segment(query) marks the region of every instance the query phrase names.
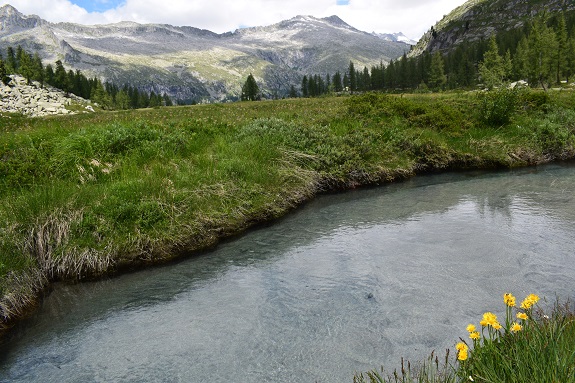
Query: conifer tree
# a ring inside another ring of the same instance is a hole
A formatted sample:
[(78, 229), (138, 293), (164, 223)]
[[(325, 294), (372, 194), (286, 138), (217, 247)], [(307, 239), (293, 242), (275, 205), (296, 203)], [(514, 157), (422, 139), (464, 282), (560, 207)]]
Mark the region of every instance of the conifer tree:
[(575, 37), (574, 37), (569, 40), (569, 46), (570, 48), (568, 52), (567, 58), (566, 75), (566, 79), (569, 84), (570, 78), (574, 73), (575, 75)]
[(44, 70), (45, 73), (44, 74), (45, 82), (50, 85), (54, 85), (55, 76), (53, 68), (51, 64), (47, 64)]
[(115, 107), (118, 109), (124, 110), (129, 109), (130, 105), (130, 99), (127, 93), (124, 89), (122, 89), (116, 94), (115, 103)]
[(555, 57), (557, 50), (557, 43), (555, 33), (546, 25), (546, 15), (537, 16), (528, 38), (528, 58), (527, 62), (529, 81), (531, 86), (540, 85), (545, 91), (555, 75), (556, 62)]
[(0, 59), (0, 82), (5, 85), (8, 85), (11, 79), (8, 77), (5, 65), (4, 60)]
[(444, 63), (441, 53), (437, 50), (432, 57), (430, 69), (429, 82), (428, 87), (435, 91), (439, 91), (443, 89), (447, 81), (447, 78), (445, 74)]
[(65, 90), (67, 89), (67, 74), (65, 69), (61, 60), (57, 60), (59, 61), (56, 61), (56, 67), (54, 75), (54, 86), (60, 89)]
[(45, 76), (44, 68), (42, 62), (42, 61), (38, 53), (37, 52), (33, 55), (31, 64), (32, 78), (34, 81), (38, 81), (42, 87), (44, 86)]
[(347, 91), (349, 90), (350, 84), (349, 77), (347, 72), (345, 72), (343, 78), (342, 82), (343, 84), (343, 88)]
[(166, 94), (164, 94), (163, 97), (164, 105), (167, 106), (173, 106), (173, 103), (170, 97)]
[(242, 101), (256, 101), (259, 96), (259, 88), (252, 74), (250, 73), (245, 82), (242, 88), (242, 92), (241, 97)]
[(352, 61), (350, 61), (349, 68), (348, 67), (349, 81), (349, 90), (353, 93), (357, 88), (357, 76), (356, 71), (354, 65)]
[(562, 78), (566, 75), (568, 64), (568, 59), (570, 46), (569, 42), (565, 18), (562, 12), (558, 21), (556, 36), (557, 43), (557, 47), (556, 58), (557, 56), (556, 80), (557, 84), (560, 84)]
[(7, 49), (6, 65), (6, 69), (8, 73), (9, 74), (13, 74), (17, 73), (18, 67), (15, 52), (13, 48), (14, 47), (9, 46)]
[(289, 97), (292, 98), (297, 98), (298, 96), (297, 91), (294, 85), (293, 84), (290, 86)]
[(18, 73), (22, 75), (27, 81), (27, 83), (29, 86), (32, 82), (34, 74), (32, 63), (32, 59), (28, 53), (23, 50), (21, 46), (19, 46), (17, 52), (18, 69)]
[(500, 54), (495, 35), (492, 35), (489, 42), (489, 49), (484, 55), (483, 61), (479, 63), (478, 71), (482, 82), (488, 89), (492, 89), (501, 85), (506, 77), (507, 75), (507, 70), (505, 62), (503, 58)]
[(308, 87), (308, 80), (307, 75), (304, 75), (302, 81), (301, 87), (302, 97), (306, 98), (309, 96)]
[(334, 92), (340, 92), (343, 90), (341, 73), (338, 70), (333, 76), (332, 80)]

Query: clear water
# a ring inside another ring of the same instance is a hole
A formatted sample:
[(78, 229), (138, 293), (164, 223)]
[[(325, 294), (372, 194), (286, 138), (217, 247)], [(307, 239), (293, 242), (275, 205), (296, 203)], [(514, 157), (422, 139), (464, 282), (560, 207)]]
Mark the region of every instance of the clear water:
[(0, 348), (0, 382), (351, 382), (354, 372), (384, 366), (391, 370), (399, 366), (401, 356), (420, 361), (433, 350), (451, 349), (469, 322), (477, 323), (482, 313), (488, 310), (503, 315), (502, 293), (512, 292), (521, 300), (527, 293), (536, 293), (550, 301), (575, 299), (575, 163), (487, 174), (473, 173), (424, 176), (400, 184), (321, 197), (273, 225), (255, 231), (220, 246), (215, 251), (170, 266), (148, 270), (105, 281), (70, 286), (58, 284), (35, 317), (21, 324)]

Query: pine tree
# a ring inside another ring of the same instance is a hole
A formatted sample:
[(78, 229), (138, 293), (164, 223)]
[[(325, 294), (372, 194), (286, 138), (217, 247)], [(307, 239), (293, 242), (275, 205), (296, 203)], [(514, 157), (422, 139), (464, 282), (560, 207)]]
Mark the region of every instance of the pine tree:
[(13, 48), (14, 47), (9, 46), (7, 49), (6, 68), (8, 74), (13, 74), (17, 73), (18, 67), (15, 52)]
[(394, 89), (397, 85), (396, 71), (396, 67), (395, 63), (392, 59), (386, 68), (384, 79), (386, 85), (389, 90)]
[(529, 59), (529, 45), (526, 37), (524, 36), (520, 41), (517, 46), (515, 54), (513, 58), (513, 78), (522, 80), (528, 79), (529, 75), (528, 61)]
[(252, 74), (250, 73), (244, 84), (242, 88), (242, 92), (241, 97), (242, 101), (254, 101), (258, 99), (259, 97), (259, 88)]
[(365, 66), (362, 75), (362, 88), (364, 91), (368, 91), (371, 90), (371, 76), (368, 68), (366, 67)]
[(98, 104), (101, 108), (106, 109), (110, 109), (112, 106), (112, 101), (110, 95), (106, 91), (102, 84), (99, 80), (95, 78), (94, 85), (92, 88), (91, 96), (90, 97), (91, 101)]
[(66, 91), (67, 87), (67, 74), (65, 69), (61, 60), (57, 60), (59, 61), (56, 61), (56, 67), (54, 75), (54, 86), (58, 88)]
[(173, 103), (170, 97), (166, 94), (164, 94), (163, 97), (164, 105), (167, 106), (173, 106)]
[(507, 76), (505, 63), (503, 57), (500, 56), (498, 47), (495, 35), (492, 35), (489, 42), (489, 49), (484, 55), (483, 61), (479, 63), (478, 71), (482, 82), (488, 89), (492, 89), (501, 85), (506, 77)]
[(305, 99), (306, 98), (309, 96), (308, 87), (308, 79), (307, 75), (304, 75), (302, 80), (301, 89), (302, 95)]
[(45, 76), (44, 68), (43, 66), (42, 61), (38, 53), (36, 52), (33, 56), (31, 65), (32, 69), (32, 78), (34, 81), (38, 81), (42, 87), (44, 86)]
[(557, 59), (556, 80), (557, 84), (560, 84), (562, 78), (566, 76), (567, 69), (568, 65), (568, 59), (570, 46), (569, 42), (565, 18), (562, 12), (558, 21), (556, 36), (557, 44), (557, 51), (556, 53)]
[(22, 75), (27, 81), (27, 83), (29, 86), (32, 82), (34, 74), (32, 63), (32, 59), (27, 52), (23, 50), (21, 46), (18, 46), (17, 54), (18, 68), (18, 73)]
[(430, 70), (429, 81), (428, 87), (435, 91), (439, 91), (443, 89), (447, 81), (446, 74), (445, 76), (444, 62), (440, 52), (438, 50), (432, 57)]
[(343, 77), (342, 84), (343, 82), (343, 87), (345, 91), (349, 91), (350, 85), (349, 77), (347, 72), (345, 72)]
[(130, 98), (127, 93), (124, 89), (122, 89), (116, 94), (115, 101), (115, 107), (118, 109), (125, 110), (130, 108)]
[(289, 97), (292, 98), (297, 98), (298, 96), (297, 90), (296, 89), (294, 85), (293, 84), (290, 86)]
[(567, 82), (569, 83), (570, 78), (574, 73), (575, 75), (575, 37), (569, 40), (569, 46), (570, 48), (567, 57), (566, 78)]
[(528, 59), (527, 61), (529, 81), (530, 85), (534, 86), (539, 85), (545, 90), (547, 90), (548, 84), (553, 81), (556, 73), (555, 54), (557, 51), (557, 42), (555, 34), (546, 24), (546, 15), (537, 16), (528, 38)]
[(51, 64), (47, 64), (44, 70), (45, 73), (44, 74), (45, 82), (50, 85), (54, 86), (55, 85), (54, 80), (55, 80), (55, 76), (53, 68)]
[(8, 77), (5, 65), (4, 60), (0, 59), (0, 82), (5, 85), (8, 85), (11, 79)]
[(350, 61), (348, 70), (349, 80), (349, 90), (353, 93), (356, 89), (357, 91), (357, 76), (356, 71), (354, 65), (352, 61)]
[(334, 92), (341, 92), (343, 89), (341, 73), (338, 71), (336, 71), (336, 72), (333, 76), (332, 80)]

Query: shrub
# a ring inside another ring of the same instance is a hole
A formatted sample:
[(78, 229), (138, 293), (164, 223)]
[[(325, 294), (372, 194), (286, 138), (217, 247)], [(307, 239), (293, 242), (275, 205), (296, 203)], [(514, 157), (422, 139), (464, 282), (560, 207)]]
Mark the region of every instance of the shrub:
[(548, 93), (543, 91), (529, 90), (524, 91), (520, 92), (518, 100), (522, 107), (527, 110), (531, 109), (540, 110), (545, 110), (550, 100), (550, 97)]
[(498, 127), (509, 123), (513, 114), (516, 110), (518, 102), (518, 90), (514, 89), (501, 88), (496, 90), (485, 92), (480, 94), (479, 120), (489, 126)]

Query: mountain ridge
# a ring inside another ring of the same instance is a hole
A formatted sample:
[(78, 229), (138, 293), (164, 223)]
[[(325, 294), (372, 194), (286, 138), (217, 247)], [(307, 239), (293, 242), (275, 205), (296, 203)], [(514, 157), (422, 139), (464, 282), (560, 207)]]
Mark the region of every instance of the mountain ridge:
[(446, 15), (425, 33), (409, 53), (411, 57), (417, 56), (426, 51), (432, 53), (436, 51), (446, 52), (466, 42), (471, 42), (488, 39), (494, 33), (516, 29), (522, 27), (535, 16), (541, 12), (557, 13), (575, 10), (575, 2), (563, 0), (469, 0)]
[(130, 84), (146, 91), (168, 94), (171, 98), (185, 103), (192, 101), (233, 99), (240, 95), (242, 82), (252, 72), (268, 97), (281, 97), (287, 95), (292, 84), (298, 87), (303, 74), (325, 74), (346, 69), (351, 60), (359, 67), (377, 65), (399, 57), (409, 50), (409, 45), (401, 42), (385, 40), (352, 27), (336, 15), (321, 19), (310, 16), (298, 16), (272, 25), (246, 28), (220, 34), (189, 26), (174, 26), (167, 24), (141, 24), (129, 21), (110, 24), (88, 25), (61, 22), (51, 23), (36, 16), (25, 16), (8, 4), (0, 9), (0, 47), (22, 45), (27, 51), (38, 52), (45, 62), (54, 62), (60, 58), (68, 69), (78, 69), (90, 76), (96, 76), (119, 85)]

